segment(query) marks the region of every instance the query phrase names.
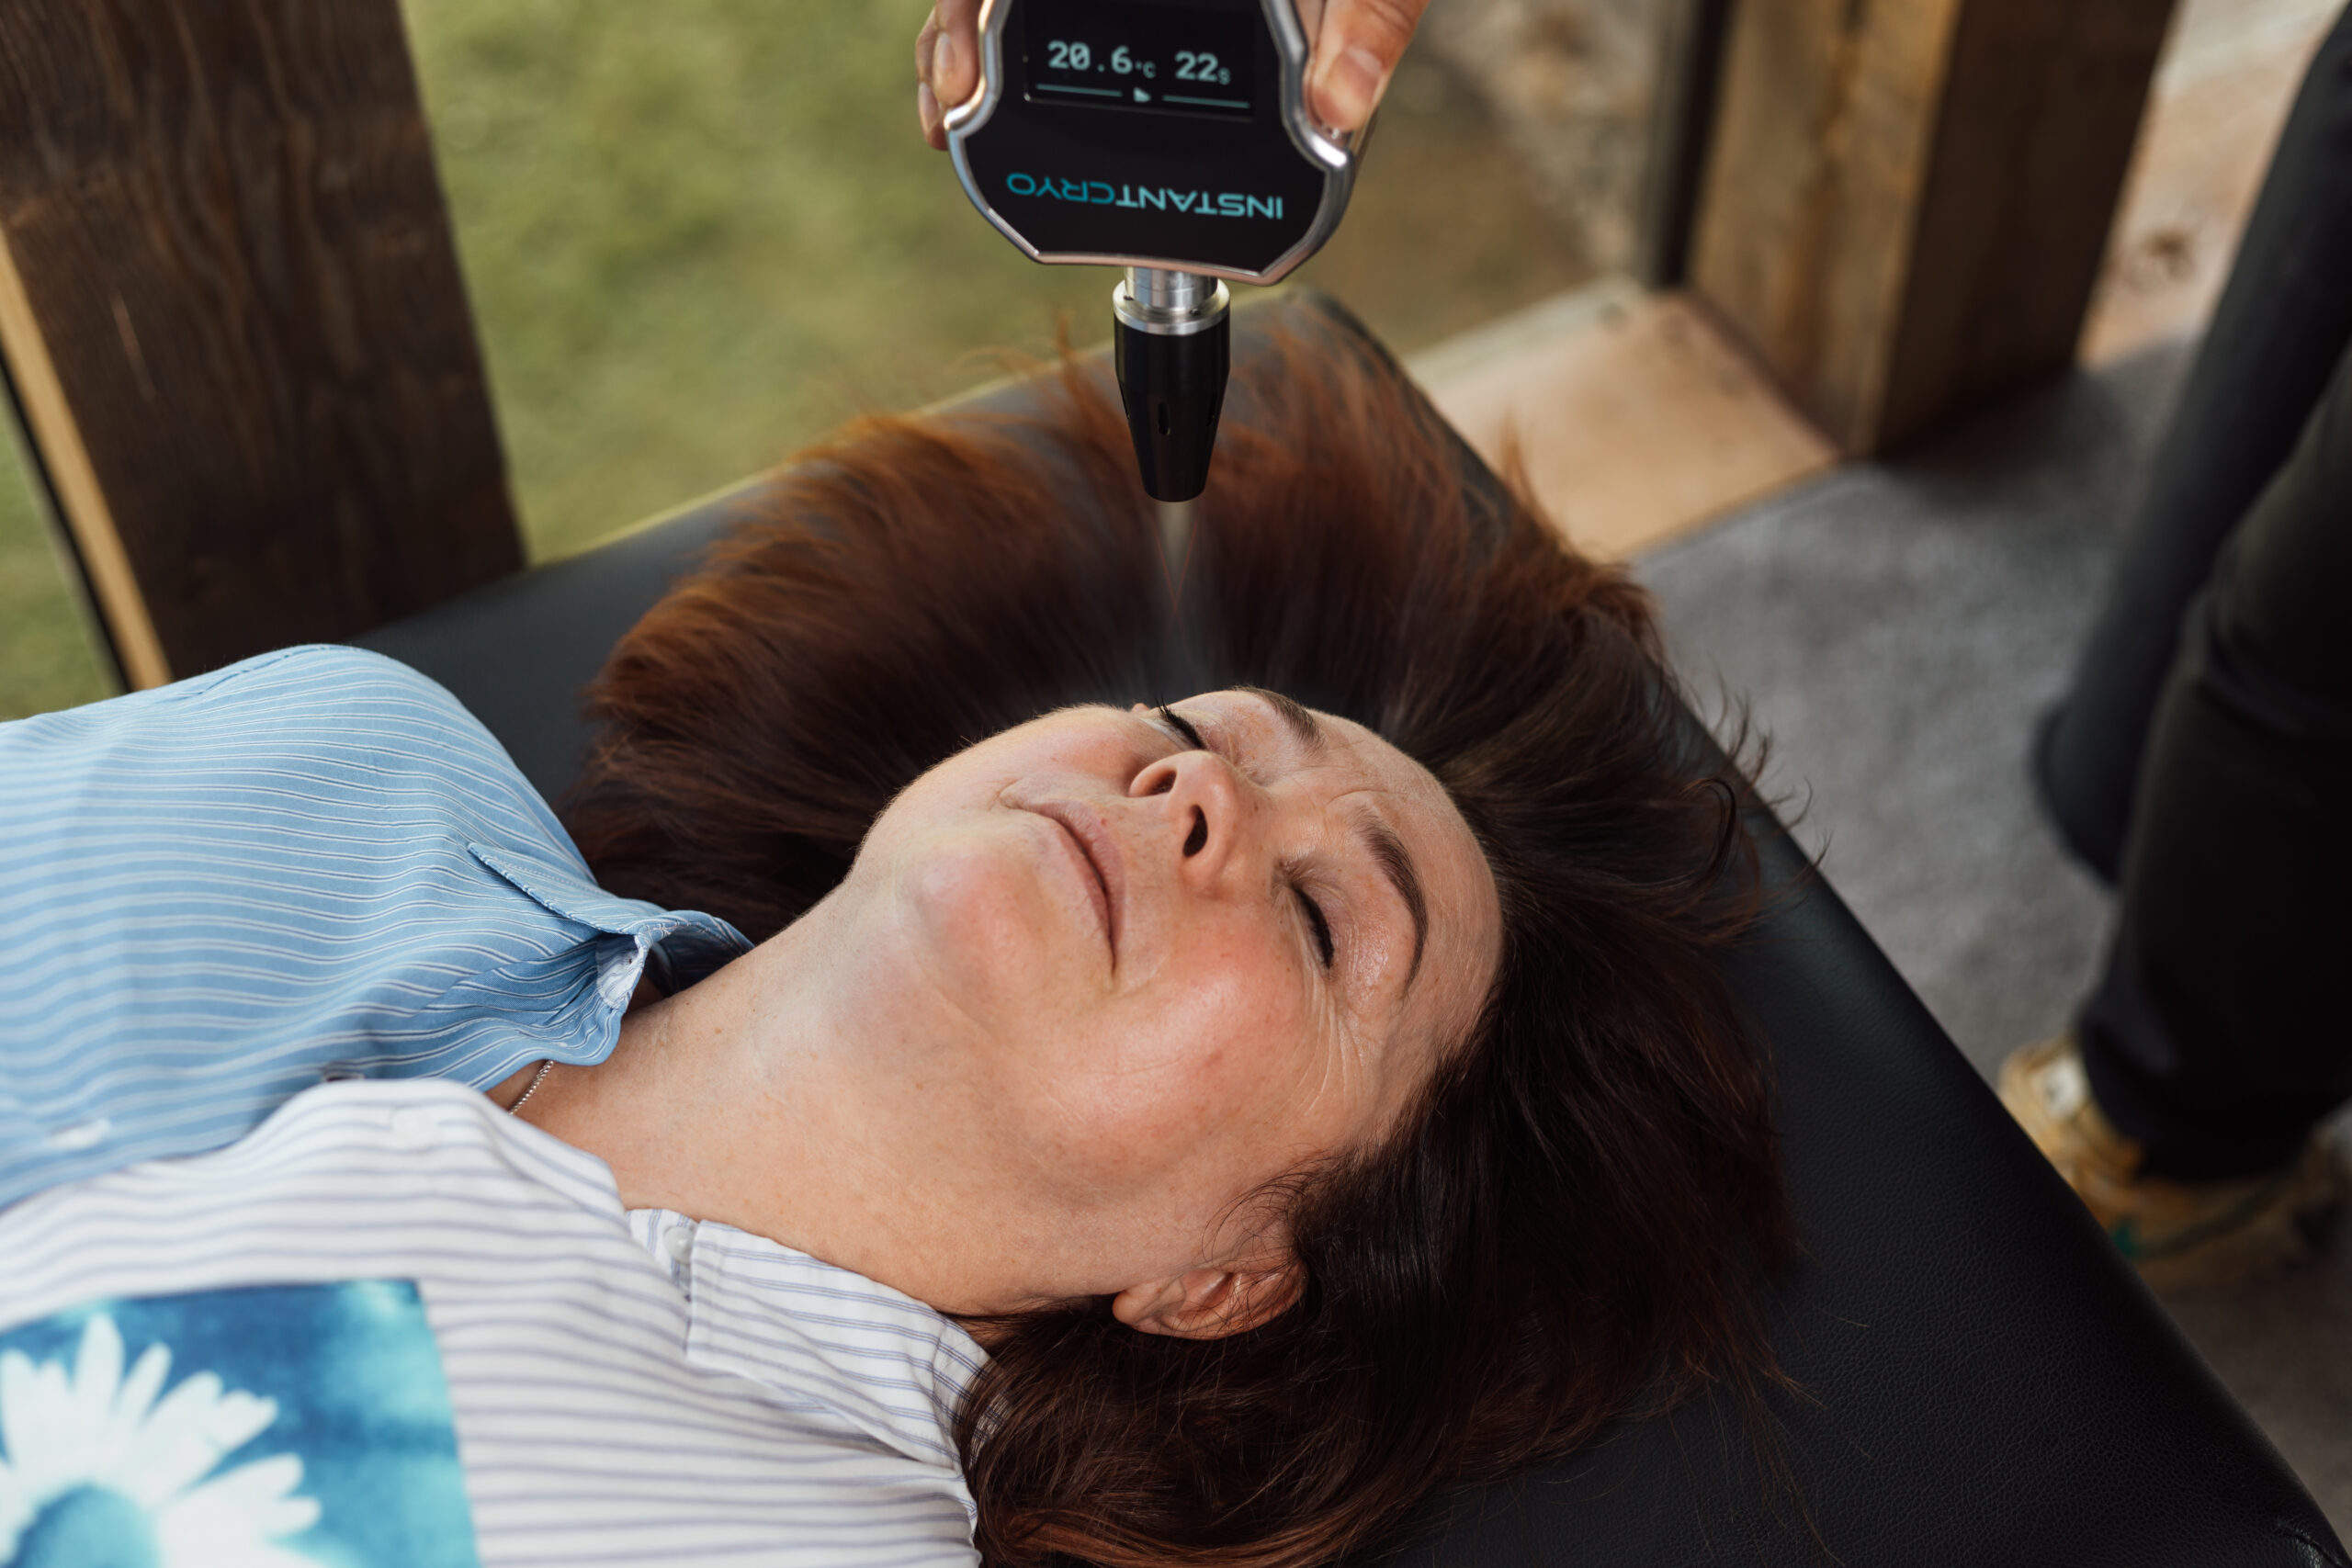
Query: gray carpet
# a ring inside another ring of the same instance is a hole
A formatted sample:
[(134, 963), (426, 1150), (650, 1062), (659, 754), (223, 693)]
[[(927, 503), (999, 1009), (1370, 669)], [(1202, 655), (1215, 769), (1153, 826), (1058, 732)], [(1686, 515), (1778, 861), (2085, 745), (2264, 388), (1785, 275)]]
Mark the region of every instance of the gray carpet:
[[(1852, 466), (1656, 550), (1637, 565), (1661, 603), (1672, 660), (1698, 698), (1746, 708), (1771, 748), (1765, 779), (1831, 881), (1968, 1055), (1989, 1077), (2009, 1048), (2063, 1029), (2094, 974), (2112, 912), (2109, 896), (2065, 858), (2032, 800), (2025, 762), (2034, 717), (2061, 692), (2189, 352), (2175, 343), (2029, 396), (1895, 461)], [(2347, 1539), (2352, 1523), (2352, 1221), (2320, 1264), (2268, 1283), (2170, 1297), (2176, 1318), (2281, 1449)]]

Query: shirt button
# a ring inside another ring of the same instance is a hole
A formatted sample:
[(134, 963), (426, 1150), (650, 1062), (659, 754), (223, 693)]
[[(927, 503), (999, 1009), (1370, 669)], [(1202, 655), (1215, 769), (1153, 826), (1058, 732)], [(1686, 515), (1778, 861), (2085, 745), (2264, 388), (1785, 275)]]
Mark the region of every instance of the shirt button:
[(693, 1227), (682, 1224), (669, 1230), (663, 1239), (664, 1249), (674, 1262), (683, 1265), (688, 1261), (693, 1248)]
[(429, 1113), (416, 1107), (406, 1107), (393, 1112), (390, 1122), (390, 1131), (395, 1140), (409, 1147), (422, 1147), (433, 1142), (435, 1132), (435, 1121)]

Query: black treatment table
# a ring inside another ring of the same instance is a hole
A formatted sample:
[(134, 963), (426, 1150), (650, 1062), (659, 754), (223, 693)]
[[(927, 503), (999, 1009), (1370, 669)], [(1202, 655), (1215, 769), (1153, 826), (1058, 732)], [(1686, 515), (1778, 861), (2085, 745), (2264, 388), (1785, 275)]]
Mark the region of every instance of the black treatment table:
[[(1826, 885), (1816, 879), (1777, 905), (1758, 940), (1727, 961), (1737, 991), (1771, 1043), (1778, 1065), (1787, 1169), (1805, 1254), (1776, 1298), (1779, 1350), (1804, 1395), (1777, 1402), (1778, 1445), (1789, 1476), (1771, 1482), (1732, 1403), (1701, 1400), (1665, 1418), (1623, 1421), (1570, 1461), (1482, 1493), (1451, 1498), (1379, 1559), (1435, 1568), (1533, 1568), (1533, 1564), (2115, 1565), (2352, 1565), (2319, 1509)], [(502, 739), (527, 776), (553, 800), (572, 782), (587, 740), (576, 697), (621, 634), (727, 529), (757, 480), (589, 551), (496, 583), (359, 639), (446, 683)], [(1236, 316), (1235, 359), (1246, 360), (1274, 320), (1303, 331), (1361, 332), (1333, 306), (1295, 294)], [(1782, 884), (1804, 875), (1803, 857), (1783, 837), (1767, 846), (1769, 873)], [(1019, 411), (1035, 394), (1019, 383), (978, 395), (978, 407)], [(1497, 482), (1464, 448), (1464, 484)]]

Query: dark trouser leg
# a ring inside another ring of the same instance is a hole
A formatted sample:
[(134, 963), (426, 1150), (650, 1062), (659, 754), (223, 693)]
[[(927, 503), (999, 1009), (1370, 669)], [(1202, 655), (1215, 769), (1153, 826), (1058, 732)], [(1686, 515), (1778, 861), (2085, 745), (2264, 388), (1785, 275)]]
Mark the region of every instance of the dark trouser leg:
[(2038, 781), (2046, 803), (2073, 850), (2105, 878), (2114, 881), (2127, 833), (2152, 712), (2177, 644), (2183, 611), (2206, 580), (2216, 552), (2289, 450), (2352, 332), (2352, 8), (2338, 18), (2301, 88), (2204, 344), (2185, 387), (2069, 694), (2041, 735), (2037, 758)]
[(2093, 1095), (2120, 1130), (2148, 1146), (2150, 1170), (2188, 1179), (2242, 1175), (2283, 1164), (2320, 1118), (2352, 1094), (2352, 351), (2346, 352), (2291, 455), (2230, 542), (2188, 619), (2182, 647), (2157, 705), (2122, 870), (2121, 921), (2107, 973), (2079, 1021)]

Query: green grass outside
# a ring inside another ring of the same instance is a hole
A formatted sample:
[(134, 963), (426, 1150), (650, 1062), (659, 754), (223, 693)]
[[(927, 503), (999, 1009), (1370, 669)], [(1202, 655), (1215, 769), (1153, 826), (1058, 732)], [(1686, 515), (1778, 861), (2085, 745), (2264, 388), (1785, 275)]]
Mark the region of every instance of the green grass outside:
[[(573, 552), (636, 520), (769, 465), (857, 411), (922, 404), (995, 374), (994, 351), (1050, 352), (1059, 321), (1081, 346), (1106, 335), (1110, 272), (1031, 265), (980, 220), (914, 127), (911, 43), (929, 0), (403, 0), (529, 552), (537, 560)], [(1299, 277), (1348, 301), (1396, 346), (1408, 350), (1583, 278), (1559, 229), (1544, 220), (1474, 97), (1436, 67), (1409, 59), (1392, 94), (1347, 223)], [(0, 718), (85, 701), (107, 689), (20, 478), (0, 473)]]
[(105, 668), (85, 629), (79, 604), (62, 564), (54, 553), (33, 488), (23, 472), (16, 442), (0, 434), (0, 719), (74, 705), (112, 694), (116, 689), (111, 671)]

